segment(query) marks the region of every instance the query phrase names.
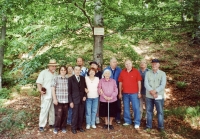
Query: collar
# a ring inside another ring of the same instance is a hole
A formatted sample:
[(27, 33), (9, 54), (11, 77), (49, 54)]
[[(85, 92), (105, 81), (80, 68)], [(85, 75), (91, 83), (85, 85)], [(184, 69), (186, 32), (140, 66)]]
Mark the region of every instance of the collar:
[(101, 78), (106, 82), (109, 82), (110, 81), (110, 77), (109, 80), (106, 80), (105, 78)]
[(158, 74), (160, 72), (159, 68), (155, 73), (152, 69), (152, 71), (154, 74)]
[(64, 76), (66, 77), (63, 77), (60, 75), (57, 76), (63, 79), (68, 77)]
[(133, 68), (128, 72), (126, 67), (125, 71), (129, 73), (129, 72), (133, 71)]

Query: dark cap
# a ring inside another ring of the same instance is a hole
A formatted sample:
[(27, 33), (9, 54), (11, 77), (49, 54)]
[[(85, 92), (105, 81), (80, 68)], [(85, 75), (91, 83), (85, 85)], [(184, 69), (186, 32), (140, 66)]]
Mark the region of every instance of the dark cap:
[(157, 59), (152, 59), (152, 62), (150, 63), (159, 63), (159, 60)]
[(96, 64), (98, 66), (97, 62), (93, 61), (89, 63), (89, 65), (94, 64)]

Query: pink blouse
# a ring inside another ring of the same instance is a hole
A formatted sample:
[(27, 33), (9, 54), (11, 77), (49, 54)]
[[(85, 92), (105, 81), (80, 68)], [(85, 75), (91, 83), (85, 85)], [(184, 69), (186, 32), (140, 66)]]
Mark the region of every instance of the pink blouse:
[(116, 82), (115, 80), (110, 78), (107, 82), (105, 78), (101, 78), (103, 79), (100, 79), (98, 86), (98, 93), (101, 94), (100, 91), (102, 88), (103, 93), (104, 94), (100, 95), (100, 101), (102, 102), (106, 102), (108, 101), (104, 99), (104, 95), (108, 97), (112, 97), (112, 99), (108, 102), (115, 102), (117, 100), (118, 90), (116, 83)]

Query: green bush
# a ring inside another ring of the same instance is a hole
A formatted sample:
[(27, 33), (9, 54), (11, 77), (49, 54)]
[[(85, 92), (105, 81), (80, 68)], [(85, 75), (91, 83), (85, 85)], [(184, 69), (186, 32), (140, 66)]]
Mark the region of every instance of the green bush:
[(31, 115), (24, 111), (18, 111), (6, 108), (0, 108), (0, 115), (3, 115), (1, 119), (0, 126), (0, 133), (1, 133), (7, 130), (14, 130), (14, 131), (18, 129), (24, 129), (26, 125), (24, 124), (27, 122)]
[(185, 82), (179, 81), (176, 83), (176, 87), (179, 89), (184, 89), (188, 86), (187, 85)]
[(9, 99), (10, 97), (11, 91), (6, 88), (2, 88), (1, 90), (0, 88), (0, 99)]

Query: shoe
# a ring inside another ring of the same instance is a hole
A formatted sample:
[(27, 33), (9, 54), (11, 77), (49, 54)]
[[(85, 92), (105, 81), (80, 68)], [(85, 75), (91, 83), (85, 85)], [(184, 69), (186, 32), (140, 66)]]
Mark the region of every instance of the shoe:
[(53, 125), (49, 125), (49, 128), (53, 128)]
[(134, 128), (137, 129), (139, 128), (139, 125), (135, 125)]
[(116, 120), (116, 123), (119, 124), (121, 123), (120, 120)]
[(100, 122), (100, 121), (99, 117), (96, 117), (96, 124), (99, 124)]
[(85, 132), (86, 131), (82, 128), (79, 128), (80, 133), (81, 132)]
[(113, 125), (109, 125), (109, 129), (113, 130), (114, 129)]
[(96, 125), (92, 125), (92, 128), (95, 129), (96, 129)]
[(87, 124), (86, 129), (90, 129), (90, 125), (88, 125)]
[(58, 132), (57, 129), (54, 129), (53, 132), (55, 134), (59, 133)]
[(162, 133), (163, 132), (164, 132), (166, 131), (162, 128), (158, 128), (158, 131)]
[(66, 133), (68, 131), (66, 129), (62, 129), (62, 133)]
[(74, 134), (76, 134), (78, 132), (74, 129), (73, 129), (70, 131)]
[(131, 124), (125, 123), (124, 122), (123, 126), (129, 126)]
[(44, 132), (44, 128), (43, 127), (39, 127), (39, 131), (42, 132)]
[(105, 124), (103, 127), (103, 129), (108, 129), (108, 125)]

